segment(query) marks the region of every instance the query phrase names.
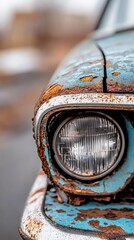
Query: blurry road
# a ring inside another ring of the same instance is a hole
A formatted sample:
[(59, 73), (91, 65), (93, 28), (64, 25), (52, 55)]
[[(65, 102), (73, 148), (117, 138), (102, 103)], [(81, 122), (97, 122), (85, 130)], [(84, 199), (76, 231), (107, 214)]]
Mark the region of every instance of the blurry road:
[(42, 90), (46, 85), (50, 77), (49, 75), (42, 77), (30, 80), (29, 78), (25, 79), (22, 76), (22, 82), (19, 78), (15, 84), (16, 85), (8, 83), (8, 85), (3, 84), (0, 91), (3, 95), (1, 93), (0, 102), (0, 113), (1, 111), (0, 120), (0, 192), (0, 240), (16, 240), (20, 239), (18, 232), (18, 229), (23, 211), (26, 199), (41, 165), (37, 155), (36, 148), (34, 140), (32, 136), (32, 124), (31, 119), (33, 115), (33, 110), (35, 102), (39, 96)]

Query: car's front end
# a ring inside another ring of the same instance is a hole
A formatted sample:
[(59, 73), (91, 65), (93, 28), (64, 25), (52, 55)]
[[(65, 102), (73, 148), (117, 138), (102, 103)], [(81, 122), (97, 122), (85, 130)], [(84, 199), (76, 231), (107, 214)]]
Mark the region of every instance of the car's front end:
[(41, 171), (29, 196), (22, 219), (20, 231), (21, 235), (24, 239), (69, 239), (73, 239), (77, 237), (78, 240), (85, 239), (103, 238), (107, 239), (120, 238), (132, 238), (134, 235), (134, 166), (133, 162), (134, 158), (134, 48), (133, 44), (134, 36), (134, 30), (127, 30), (105, 37), (92, 41), (88, 38), (73, 50), (73, 51), (61, 65), (55, 73), (50, 82), (47, 90), (43, 92), (39, 100), (36, 105), (33, 122), (34, 135), (36, 142), (39, 156), (42, 161), (43, 172)]

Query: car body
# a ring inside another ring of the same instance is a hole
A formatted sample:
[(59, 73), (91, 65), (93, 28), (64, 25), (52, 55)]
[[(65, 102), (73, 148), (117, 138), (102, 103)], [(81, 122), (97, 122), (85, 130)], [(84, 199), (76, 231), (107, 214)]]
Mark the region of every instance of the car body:
[[(132, 239), (134, 235), (134, 191), (133, 186), (134, 166), (133, 162), (134, 156), (134, 59), (134, 28), (131, 29), (127, 28), (110, 33), (102, 37), (96, 37), (92, 40), (88, 38), (78, 45), (67, 57), (56, 71), (49, 83), (47, 90), (43, 92), (36, 105), (33, 122), (34, 135), (41, 160), (43, 169), (39, 174), (28, 198), (21, 222), (20, 233), (23, 239), (71, 239), (96, 239), (101, 238), (105, 239), (122, 238)], [(109, 5), (113, 1), (108, 1), (106, 5), (99, 24), (101, 24), (105, 18), (105, 12), (107, 13)], [(122, 5), (124, 1), (118, 0), (118, 3)], [(116, 0), (113, 4), (117, 4)]]

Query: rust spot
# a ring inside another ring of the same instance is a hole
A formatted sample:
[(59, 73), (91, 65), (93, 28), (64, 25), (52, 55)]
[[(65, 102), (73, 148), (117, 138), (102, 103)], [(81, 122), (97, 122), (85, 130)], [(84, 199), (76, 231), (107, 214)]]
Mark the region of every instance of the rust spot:
[[(48, 88), (42, 95), (41, 93), (41, 96), (35, 106), (35, 109), (34, 114), (35, 112), (34, 116), (36, 114), (37, 110), (40, 106), (40, 105), (46, 101), (46, 102), (51, 98), (56, 96), (59, 95), (59, 92), (62, 88), (63, 87), (59, 84), (54, 84)], [(33, 124), (34, 126), (34, 123)]]
[(53, 95), (55, 95), (58, 91), (59, 90), (63, 87), (62, 86), (58, 84), (55, 84), (53, 85), (46, 90), (45, 92), (45, 96), (49, 95), (50, 97), (50, 93)]
[(58, 209), (60, 210), (56, 210), (56, 212), (61, 213), (66, 212), (62, 209)]
[(92, 200), (99, 202), (110, 202), (112, 198), (111, 196), (103, 196), (101, 197), (91, 197)]
[(86, 201), (86, 197), (84, 196), (76, 196), (68, 194), (67, 195), (69, 204), (73, 205), (78, 206), (80, 205)]
[[(125, 84), (121, 83), (123, 84), (114, 81), (108, 78), (107, 80), (108, 86), (108, 92), (122, 92), (123, 93), (124, 92), (128, 92), (133, 93), (134, 91), (134, 84), (130, 84), (130, 85)], [(112, 75), (115, 76), (119, 76), (117, 75)]]
[(44, 188), (40, 188), (34, 192), (31, 196), (32, 197), (38, 193), (43, 192), (44, 192)]
[(91, 75), (83, 77), (80, 79), (82, 82), (91, 81), (93, 80), (93, 76)]
[(39, 220), (35, 219), (29, 218), (26, 225), (26, 230), (30, 236), (30, 238), (35, 239), (37, 239), (41, 231), (43, 225)]
[(61, 203), (63, 203), (64, 202), (61, 196), (60, 195), (59, 191), (57, 189), (56, 193), (58, 202)]
[(99, 221), (97, 220), (91, 220), (90, 222), (89, 220), (89, 225), (93, 227), (95, 227), (99, 225)]
[(100, 232), (98, 235), (99, 237), (103, 239), (110, 238), (115, 238), (113, 237), (123, 234), (121, 235), (125, 234), (124, 230), (120, 227), (115, 225), (112, 225), (103, 227), (99, 225), (99, 221), (97, 220), (91, 220), (90, 222), (89, 220), (89, 225), (93, 227), (98, 229), (98, 230), (102, 231), (102, 233)]
[(117, 209), (111, 208), (113, 209), (108, 208), (110, 209), (101, 210), (98, 208), (93, 208), (95, 209), (84, 210), (80, 210), (76, 218), (75, 219), (75, 220), (84, 221), (88, 218), (104, 218), (112, 220), (116, 220), (122, 218), (127, 218), (134, 219), (134, 210), (130, 208)]
[(112, 62), (107, 62), (106, 66), (109, 67), (113, 66), (112, 65)]
[(117, 76), (120, 75), (120, 72), (113, 72), (112, 74), (113, 76)]
[[(60, 84), (55, 84), (48, 88), (41, 96), (35, 106), (34, 115), (35, 116), (39, 107), (45, 102), (46, 102), (50, 99), (54, 97), (59, 96), (70, 94), (87, 93), (102, 93), (103, 91), (102, 83), (102, 79), (99, 80), (97, 84), (95, 84), (93, 83), (87, 86), (81, 87), (82, 86), (71, 87), (73, 88), (68, 88), (64, 89), (63, 86), (59, 85)], [(34, 126), (34, 121), (33, 124)], [(34, 120), (35, 122), (35, 119)]]
[(41, 169), (39, 172), (39, 176), (44, 176), (44, 171)]
[(52, 216), (48, 215), (48, 217), (51, 221), (52, 220)]

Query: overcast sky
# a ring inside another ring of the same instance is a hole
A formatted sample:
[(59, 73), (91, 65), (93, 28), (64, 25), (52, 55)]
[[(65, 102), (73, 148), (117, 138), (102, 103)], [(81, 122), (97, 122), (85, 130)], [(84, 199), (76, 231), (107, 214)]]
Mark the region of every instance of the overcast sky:
[(78, 14), (82, 13), (87, 14), (89, 14), (94, 11), (94, 7), (95, 7), (97, 2), (99, 2), (99, 0), (66, 0), (68, 1), (62, 0), (1, 0), (0, 15), (0, 28), (8, 26), (8, 24), (10, 21), (15, 10), (24, 10), (28, 11), (32, 9), (37, 9), (37, 7), (55, 7), (64, 9), (65, 11), (69, 11)]

